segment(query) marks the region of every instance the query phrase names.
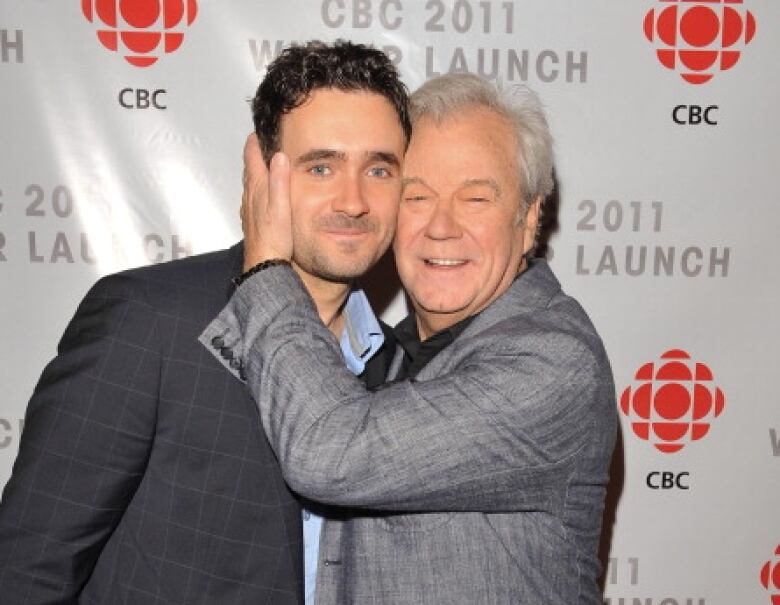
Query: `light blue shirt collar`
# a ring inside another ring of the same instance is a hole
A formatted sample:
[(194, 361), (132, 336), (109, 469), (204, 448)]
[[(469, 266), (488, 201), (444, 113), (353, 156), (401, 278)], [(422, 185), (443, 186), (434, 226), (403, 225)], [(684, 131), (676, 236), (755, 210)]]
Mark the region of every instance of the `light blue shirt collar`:
[(340, 344), (347, 367), (356, 375), (362, 374), (366, 364), (382, 345), (384, 341), (384, 334), (363, 290), (355, 289), (350, 293), (344, 309), (345, 324), (340, 340)]

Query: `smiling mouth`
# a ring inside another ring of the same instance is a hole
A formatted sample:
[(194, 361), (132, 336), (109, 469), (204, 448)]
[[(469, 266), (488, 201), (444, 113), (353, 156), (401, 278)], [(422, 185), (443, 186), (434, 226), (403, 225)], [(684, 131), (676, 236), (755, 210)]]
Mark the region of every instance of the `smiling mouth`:
[(455, 259), (433, 258), (428, 259), (424, 259), (425, 264), (430, 266), (443, 267), (456, 267), (461, 266), (466, 264), (466, 260)]

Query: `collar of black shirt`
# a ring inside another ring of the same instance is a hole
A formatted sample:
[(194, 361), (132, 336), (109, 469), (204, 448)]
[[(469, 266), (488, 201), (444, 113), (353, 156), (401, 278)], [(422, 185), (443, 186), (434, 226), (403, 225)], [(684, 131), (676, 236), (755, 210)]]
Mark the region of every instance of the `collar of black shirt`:
[(397, 340), (405, 352), (401, 368), (396, 380), (410, 378), (415, 378), (427, 363), (454, 341), (466, 328), (477, 315), (470, 316), (443, 330), (436, 333), (424, 341), (421, 341), (417, 328), (415, 313), (411, 313), (396, 326), (394, 331)]
[[(429, 361), (453, 342), (468, 326), (479, 313), (468, 317), (433, 335), (425, 341), (421, 341), (418, 333), (415, 314), (412, 312), (394, 328), (395, 338), (404, 350), (405, 354), (399, 373), (393, 380), (414, 379)], [(532, 258), (527, 258), (529, 268), (533, 263)], [(522, 271), (515, 277), (515, 281), (526, 272)]]

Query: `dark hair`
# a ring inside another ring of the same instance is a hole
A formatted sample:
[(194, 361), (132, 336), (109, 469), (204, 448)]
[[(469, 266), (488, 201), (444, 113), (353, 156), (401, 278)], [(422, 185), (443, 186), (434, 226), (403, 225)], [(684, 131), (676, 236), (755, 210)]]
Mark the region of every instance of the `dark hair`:
[(292, 45), (281, 52), (271, 63), (252, 101), (253, 120), (265, 161), (269, 162), (272, 156), (279, 148), (279, 131), (282, 116), (304, 103), (315, 90), (323, 88), (333, 88), (345, 91), (370, 91), (385, 97), (396, 111), (408, 145), (411, 132), (408, 92), (393, 64), (383, 52), (371, 47), (339, 39), (332, 45), (314, 40), (301, 45)]

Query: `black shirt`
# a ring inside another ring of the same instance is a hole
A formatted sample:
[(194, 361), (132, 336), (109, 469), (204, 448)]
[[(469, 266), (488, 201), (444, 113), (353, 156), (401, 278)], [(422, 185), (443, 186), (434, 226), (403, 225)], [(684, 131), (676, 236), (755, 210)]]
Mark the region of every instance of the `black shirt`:
[(472, 315), (433, 335), (425, 341), (421, 341), (418, 333), (415, 314), (411, 313), (395, 327), (395, 336), (405, 353), (400, 370), (395, 380), (411, 379), (415, 378), (428, 362), (449, 345), (461, 334), (476, 316)]
[[(467, 327), (479, 313), (469, 316), (446, 329), (438, 332), (425, 341), (421, 341), (418, 332), (414, 313), (410, 313), (406, 318), (397, 324), (394, 330), (395, 338), (398, 343), (404, 349), (405, 353), (400, 370), (393, 382), (406, 379), (414, 379), (427, 363), (454, 341)], [(518, 279), (526, 272), (527, 267), (515, 276), (514, 281)], [(528, 258), (529, 266), (533, 261)]]

